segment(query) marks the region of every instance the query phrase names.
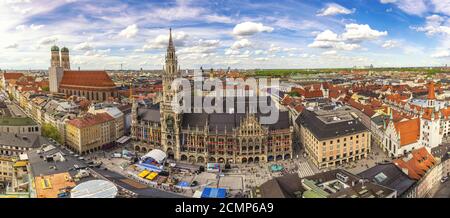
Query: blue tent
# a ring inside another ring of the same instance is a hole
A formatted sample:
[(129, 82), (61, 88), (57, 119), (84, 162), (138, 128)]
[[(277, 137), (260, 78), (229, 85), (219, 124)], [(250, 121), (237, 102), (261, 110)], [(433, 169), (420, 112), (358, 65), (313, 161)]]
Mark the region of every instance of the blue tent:
[(225, 198), (227, 193), (226, 189), (222, 188), (212, 188), (206, 187), (208, 188), (204, 188), (201, 198)]
[(178, 183), (178, 186), (183, 187), (188, 187), (189, 185), (189, 183), (185, 181), (182, 181)]

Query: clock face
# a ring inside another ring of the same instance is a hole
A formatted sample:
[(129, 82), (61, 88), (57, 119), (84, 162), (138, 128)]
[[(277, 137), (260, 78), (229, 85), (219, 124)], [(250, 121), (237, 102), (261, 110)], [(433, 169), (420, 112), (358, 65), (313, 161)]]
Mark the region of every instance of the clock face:
[(171, 131), (173, 130), (174, 121), (172, 116), (168, 116), (166, 120), (167, 128), (170, 132)]

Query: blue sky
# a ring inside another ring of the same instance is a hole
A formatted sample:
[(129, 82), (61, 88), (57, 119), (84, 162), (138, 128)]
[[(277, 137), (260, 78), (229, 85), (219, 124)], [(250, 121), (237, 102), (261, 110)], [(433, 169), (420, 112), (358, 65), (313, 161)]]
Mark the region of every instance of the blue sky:
[(0, 69), (46, 69), (49, 65), (49, 50), (52, 45), (67, 46), (71, 52), (72, 67), (86, 69), (119, 69), (121, 64), (127, 69), (161, 69), (168, 37), (168, 28), (172, 26), (181, 68), (197, 68), (201, 66), (219, 68), (316, 68), (365, 66), (372, 64), (376, 66), (440, 66), (450, 62), (450, 0), (341, 0), (329, 1), (307, 0), (281, 0), (275, 1), (235, 0), (169, 0), (165, 1), (119, 0), (0, 0)]

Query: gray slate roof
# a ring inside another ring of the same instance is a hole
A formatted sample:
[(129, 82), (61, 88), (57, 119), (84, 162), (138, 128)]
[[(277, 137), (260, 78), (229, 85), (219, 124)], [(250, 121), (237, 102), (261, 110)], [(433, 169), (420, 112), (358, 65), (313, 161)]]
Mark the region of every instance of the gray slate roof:
[(333, 138), (346, 135), (355, 134), (359, 132), (367, 131), (367, 128), (360, 122), (355, 119), (350, 122), (346, 121), (333, 123), (329, 123), (327, 124), (321, 121), (316, 115), (314, 111), (305, 110), (297, 117), (296, 122), (300, 127), (300, 125), (308, 129), (317, 139), (322, 140)]
[(16, 147), (14, 146), (25, 148), (34, 148), (39, 147), (39, 137), (38, 135), (30, 134), (24, 134), (4, 133), (0, 133), (0, 145), (12, 146)]
[(401, 196), (415, 184), (415, 180), (412, 180), (397, 167), (394, 164), (391, 163), (387, 164), (379, 164), (360, 173), (357, 175), (365, 179), (367, 179), (374, 183), (393, 189), (397, 191), (398, 196)]

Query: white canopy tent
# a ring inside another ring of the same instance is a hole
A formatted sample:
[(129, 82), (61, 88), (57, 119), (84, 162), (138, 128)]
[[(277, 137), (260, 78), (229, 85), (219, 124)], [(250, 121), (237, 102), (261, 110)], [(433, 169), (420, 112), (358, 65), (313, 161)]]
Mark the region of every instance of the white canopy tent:
[(166, 153), (163, 151), (158, 149), (154, 149), (152, 150), (145, 155), (141, 157), (143, 158), (141, 159), (151, 158), (158, 162), (160, 164), (162, 164), (167, 157)]

